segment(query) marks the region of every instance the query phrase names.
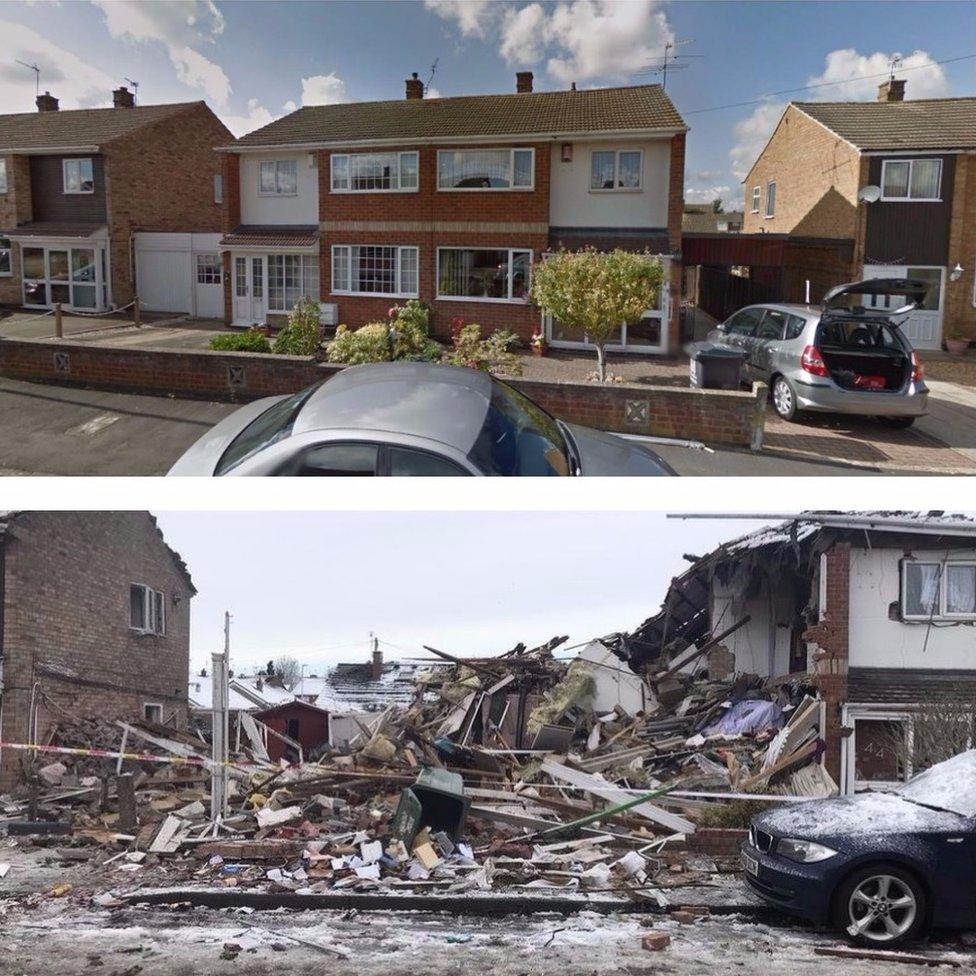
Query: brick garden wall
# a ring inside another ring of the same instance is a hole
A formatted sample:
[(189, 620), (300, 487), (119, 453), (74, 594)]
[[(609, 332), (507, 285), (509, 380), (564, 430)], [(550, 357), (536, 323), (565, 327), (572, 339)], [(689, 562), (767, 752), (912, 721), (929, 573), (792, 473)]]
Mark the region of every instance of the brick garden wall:
[[(0, 374), (10, 378), (209, 399), (245, 401), (264, 396), (295, 392), (342, 369), (310, 358), (202, 351), (182, 352), (160, 349), (119, 349), (65, 341), (0, 339)], [(549, 411), (565, 420), (605, 430), (697, 440), (721, 444), (761, 447), (766, 388), (758, 385), (753, 393), (617, 384), (604, 386), (512, 379), (511, 383)]]
[[(164, 718), (175, 712), (179, 725), (185, 724), (189, 644), (190, 587), (160, 537), (153, 520), (146, 512), (31, 512), (15, 517), (4, 539), (4, 585), (3, 622), (4, 686), (0, 740), (28, 742), (28, 713), (34, 681), (54, 704), (41, 703), (37, 734), (44, 736), (50, 723), (59, 717), (58, 708), (77, 716), (98, 716), (105, 719), (141, 717), (144, 702), (162, 703)], [(129, 583), (143, 583), (166, 594), (166, 636), (142, 636), (129, 628)], [(22, 753), (6, 750), (0, 757), (0, 791), (16, 776)], [(51, 669), (67, 669), (78, 676), (78, 682), (51, 675)]]

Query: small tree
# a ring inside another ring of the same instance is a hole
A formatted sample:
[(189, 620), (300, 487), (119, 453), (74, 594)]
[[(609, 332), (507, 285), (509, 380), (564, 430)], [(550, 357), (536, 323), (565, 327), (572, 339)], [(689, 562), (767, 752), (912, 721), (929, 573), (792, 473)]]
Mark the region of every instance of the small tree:
[(582, 330), (596, 348), (600, 383), (606, 381), (605, 344), (624, 324), (638, 321), (648, 309), (655, 306), (663, 278), (661, 262), (647, 253), (636, 253), (619, 250), (607, 252), (586, 249), (578, 252), (560, 251), (534, 267), (531, 294), (534, 303), (558, 321), (571, 328)]
[(911, 734), (907, 735), (901, 726), (897, 725), (888, 733), (886, 745), (892, 749), (902, 769), (910, 764), (914, 775), (971, 748), (976, 737), (976, 701), (964, 692), (950, 687), (938, 697), (922, 704), (912, 711)]
[(297, 685), (300, 680), (302, 675), (300, 663), (294, 657), (282, 656), (273, 661), (274, 672), (281, 680), (283, 686), (290, 691)]
[(724, 214), (724, 208), (723, 203), (721, 198), (717, 198), (712, 201), (712, 212), (715, 214)]

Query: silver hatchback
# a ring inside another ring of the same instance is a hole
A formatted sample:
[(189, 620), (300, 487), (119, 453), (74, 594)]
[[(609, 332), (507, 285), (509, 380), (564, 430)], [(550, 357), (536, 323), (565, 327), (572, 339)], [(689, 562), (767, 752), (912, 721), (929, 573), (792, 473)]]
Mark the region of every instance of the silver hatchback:
[[(744, 351), (743, 380), (768, 383), (775, 412), (784, 419), (792, 420), (798, 411), (816, 411), (875, 416), (890, 426), (907, 427), (927, 410), (928, 391), (920, 358), (897, 323), (924, 299), (929, 284), (913, 279), (874, 279), (837, 286), (826, 294), (821, 307), (791, 304), (767, 304), (750, 306), (735, 313), (709, 336), (712, 341)], [(904, 297), (905, 303), (890, 311), (886, 306), (894, 296)]]

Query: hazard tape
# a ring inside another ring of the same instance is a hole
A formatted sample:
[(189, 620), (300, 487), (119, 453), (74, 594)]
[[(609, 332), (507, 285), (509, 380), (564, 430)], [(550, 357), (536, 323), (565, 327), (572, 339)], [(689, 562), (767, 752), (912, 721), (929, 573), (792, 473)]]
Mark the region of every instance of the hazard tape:
[(90, 748), (81, 748), (4, 742), (0, 740), (0, 749), (7, 749), (110, 759), (123, 759), (144, 762), (149, 762), (211, 766), (221, 765), (243, 767), (256, 764), (226, 761), (220, 763), (208, 758), (197, 756), (182, 756), (174, 755), (160, 756), (153, 754), (137, 752), (124, 752)]

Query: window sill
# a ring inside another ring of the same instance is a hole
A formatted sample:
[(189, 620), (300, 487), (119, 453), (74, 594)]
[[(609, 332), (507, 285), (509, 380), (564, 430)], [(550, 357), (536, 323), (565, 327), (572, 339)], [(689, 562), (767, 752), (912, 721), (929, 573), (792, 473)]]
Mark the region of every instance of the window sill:
[(360, 292), (344, 290), (332, 290), (329, 294), (333, 296), (364, 298), (393, 299), (415, 299), (419, 298), (419, 293), (388, 293)]
[(530, 303), (525, 299), (516, 299), (477, 297), (445, 296), (438, 295), (435, 300), (440, 301), (462, 302), (467, 303), (490, 304), (502, 304), (526, 306)]
[(534, 192), (535, 186), (527, 187), (438, 187), (436, 192), (451, 193), (525, 193)]
[(381, 189), (373, 189), (359, 190), (330, 188), (330, 194), (337, 195), (361, 195), (380, 194), (384, 195), (395, 194), (407, 194), (420, 192), (418, 186), (413, 188)]
[(613, 188), (595, 188), (591, 187), (588, 193), (595, 194), (637, 194), (645, 192), (642, 187), (632, 188), (617, 187)]
[(902, 203), (941, 203), (944, 201), (940, 198), (915, 198), (905, 197), (891, 198), (883, 196), (879, 198), (879, 202)]
[(299, 196), (298, 190), (292, 193), (265, 192), (259, 191), (257, 193), (258, 197), (267, 198), (281, 197), (294, 198)]
[(63, 195), (94, 195), (94, 189), (90, 190), (63, 190)]

